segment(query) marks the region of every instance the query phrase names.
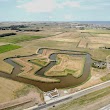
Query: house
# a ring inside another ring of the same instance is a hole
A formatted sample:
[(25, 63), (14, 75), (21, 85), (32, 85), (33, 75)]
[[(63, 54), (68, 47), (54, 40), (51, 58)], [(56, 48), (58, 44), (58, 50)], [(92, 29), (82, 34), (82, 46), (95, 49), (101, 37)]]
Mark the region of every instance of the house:
[(52, 99), (59, 97), (59, 93), (57, 89), (55, 88), (54, 90), (46, 92), (44, 92), (44, 98), (45, 102), (46, 102)]

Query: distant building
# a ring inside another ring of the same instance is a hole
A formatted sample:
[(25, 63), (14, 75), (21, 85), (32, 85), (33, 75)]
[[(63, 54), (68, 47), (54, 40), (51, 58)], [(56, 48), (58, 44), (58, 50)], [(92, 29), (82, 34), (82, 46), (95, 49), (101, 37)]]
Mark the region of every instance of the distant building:
[(76, 26), (76, 29), (84, 30), (85, 28), (85, 26)]

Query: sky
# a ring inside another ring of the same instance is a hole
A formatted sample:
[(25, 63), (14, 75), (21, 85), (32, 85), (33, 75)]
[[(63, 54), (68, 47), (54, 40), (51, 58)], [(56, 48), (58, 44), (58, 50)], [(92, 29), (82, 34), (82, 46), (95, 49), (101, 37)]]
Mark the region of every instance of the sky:
[(0, 21), (110, 21), (110, 0), (0, 0)]

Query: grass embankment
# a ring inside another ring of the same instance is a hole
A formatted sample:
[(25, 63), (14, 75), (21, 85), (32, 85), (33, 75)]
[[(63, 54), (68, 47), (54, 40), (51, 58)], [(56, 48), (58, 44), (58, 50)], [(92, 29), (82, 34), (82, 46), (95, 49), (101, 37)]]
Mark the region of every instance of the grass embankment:
[(85, 56), (84, 58), (80, 58), (74, 57), (67, 55), (60, 55), (62, 56), (57, 56), (57, 61), (56, 65), (47, 72), (44, 74), (47, 76), (57, 76), (55, 77), (60, 76), (65, 76), (69, 75), (69, 74), (74, 76), (74, 77), (78, 78), (83, 74), (83, 70), (85, 61)]
[(12, 36), (1, 38), (0, 37), (0, 42), (5, 42), (14, 43), (18, 43), (26, 41), (28, 41), (36, 39), (45, 38), (42, 36), (35, 36), (21, 35), (15, 35), (17, 36)]
[(75, 110), (77, 106), (78, 107), (83, 106), (84, 108), (84, 105), (90, 104), (90, 103), (99, 101), (99, 99), (104, 97), (110, 95), (110, 87), (107, 87), (107, 88), (94, 92), (87, 95), (83, 96), (79, 98), (66, 103), (60, 105), (54, 108), (50, 108), (49, 110)]
[(2, 53), (6, 52), (20, 48), (22, 47), (20, 46), (9, 44), (7, 45), (0, 46), (0, 53)]
[(48, 64), (45, 60), (47, 59), (32, 59), (34, 60), (29, 60), (29, 62), (30, 62), (41, 67), (46, 66)]
[(14, 62), (22, 66), (23, 68), (22, 67), (21, 72), (16, 76), (25, 78), (30, 79), (35, 81), (44, 82), (60, 82), (60, 80), (53, 78), (55, 79), (50, 78), (42, 77), (38, 75), (35, 74), (37, 70), (38, 71), (41, 67), (40, 66), (33, 64), (31, 64), (28, 62), (30, 58), (23, 59), (21, 58), (17, 58), (19, 59), (14, 59)]
[(62, 59), (58, 57), (57, 56), (57, 60), (56, 65), (59, 65), (60, 64)]
[(110, 73), (105, 76), (100, 79), (105, 82), (106, 81), (110, 80)]
[[(70, 69), (65, 69), (64, 71), (51, 71), (50, 75), (49, 76), (67, 76), (69, 74), (74, 76), (73, 74), (75, 73), (76, 71), (73, 70), (70, 70)], [(48, 76), (48, 75), (47, 76)]]

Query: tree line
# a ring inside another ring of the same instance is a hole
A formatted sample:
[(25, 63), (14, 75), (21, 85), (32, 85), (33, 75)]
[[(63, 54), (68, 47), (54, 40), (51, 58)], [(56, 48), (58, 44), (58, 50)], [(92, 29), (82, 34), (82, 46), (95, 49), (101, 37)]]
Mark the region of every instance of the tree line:
[(3, 33), (5, 34), (0, 34), (0, 37), (4, 37), (14, 35), (16, 35), (16, 33)]

